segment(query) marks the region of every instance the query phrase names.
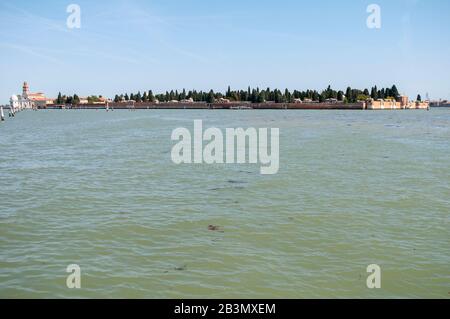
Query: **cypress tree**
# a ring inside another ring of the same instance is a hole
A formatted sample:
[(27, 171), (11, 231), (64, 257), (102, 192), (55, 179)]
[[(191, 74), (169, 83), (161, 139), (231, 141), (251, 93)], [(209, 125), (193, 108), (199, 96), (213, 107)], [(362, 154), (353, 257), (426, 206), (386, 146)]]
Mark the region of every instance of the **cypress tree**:
[(265, 101), (265, 91), (261, 91), (258, 95), (257, 100), (258, 103), (264, 103)]
[(371, 94), (371, 98), (376, 100), (377, 98), (378, 100), (378, 96), (377, 87), (375, 86), (376, 87), (372, 87)]
[(346, 97), (348, 103), (349, 101), (349, 103), (352, 102), (353, 97), (352, 96), (352, 91), (351, 87), (348, 87), (346, 91), (346, 95), (345, 93)]
[(57, 104), (62, 104), (63, 102), (62, 96), (60, 91), (57, 98)]
[(391, 89), (391, 93), (394, 98), (397, 98), (399, 95), (398, 89), (397, 89), (396, 85), (393, 85)]
[(155, 98), (153, 94), (152, 90), (149, 90), (148, 96), (148, 100), (151, 102), (154, 102), (155, 100)]
[(208, 103), (214, 103), (215, 101), (214, 93), (213, 90), (210, 90), (210, 91), (207, 96), (206, 101)]

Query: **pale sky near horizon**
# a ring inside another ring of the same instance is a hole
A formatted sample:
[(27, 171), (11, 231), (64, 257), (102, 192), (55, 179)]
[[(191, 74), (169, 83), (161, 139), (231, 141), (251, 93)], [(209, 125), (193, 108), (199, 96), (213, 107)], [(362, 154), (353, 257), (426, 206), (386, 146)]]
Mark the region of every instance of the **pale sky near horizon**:
[[(450, 0), (353, 0), (349, 1), (317, 0), (280, 0), (276, 1), (256, 0), (157, 0), (63, 1), (1, 0), (0, 5), (0, 104), (8, 104), (11, 94), (20, 94), (23, 81), (28, 81), (32, 92), (43, 92), (50, 97), (56, 97), (58, 92), (83, 96), (94, 94), (112, 97), (116, 94), (152, 90), (156, 93), (172, 89), (225, 90), (229, 84), (234, 89), (246, 89), (248, 85), (263, 88), (316, 89), (321, 90), (331, 85), (334, 89), (382, 87), (397, 85), (401, 92), (413, 98), (419, 93), (424, 97), (450, 99)], [(73, 2), (81, 7), (81, 29), (69, 29), (66, 24), (67, 16), (66, 8)], [(369, 29), (366, 24), (368, 4), (377, 3), (381, 8), (381, 29)]]

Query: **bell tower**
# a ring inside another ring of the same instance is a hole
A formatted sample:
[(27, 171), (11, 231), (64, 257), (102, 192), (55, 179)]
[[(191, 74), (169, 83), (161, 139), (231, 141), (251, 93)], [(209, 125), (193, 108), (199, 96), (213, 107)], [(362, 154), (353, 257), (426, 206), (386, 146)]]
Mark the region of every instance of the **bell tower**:
[(28, 98), (29, 91), (29, 87), (27, 83), (28, 82), (24, 82), (23, 86), (23, 90), (22, 97), (26, 99), (27, 98)]

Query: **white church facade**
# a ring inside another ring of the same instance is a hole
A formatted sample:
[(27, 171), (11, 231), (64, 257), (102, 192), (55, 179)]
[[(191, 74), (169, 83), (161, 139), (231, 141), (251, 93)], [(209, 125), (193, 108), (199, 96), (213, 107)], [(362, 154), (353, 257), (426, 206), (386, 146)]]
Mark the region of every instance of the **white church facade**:
[(15, 110), (28, 109), (45, 108), (47, 104), (52, 103), (52, 101), (46, 98), (43, 93), (30, 93), (28, 84), (24, 81), (22, 95), (12, 95), (10, 99), (10, 107)]

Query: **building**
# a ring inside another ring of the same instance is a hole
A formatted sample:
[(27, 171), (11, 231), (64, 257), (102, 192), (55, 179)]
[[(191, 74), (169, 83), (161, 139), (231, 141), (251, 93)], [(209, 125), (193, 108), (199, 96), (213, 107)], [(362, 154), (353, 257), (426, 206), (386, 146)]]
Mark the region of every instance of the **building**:
[(108, 100), (108, 99), (101, 96), (96, 97), (97, 96), (92, 97), (87, 99), (93, 101), (90, 103), (95, 104), (107, 105), (106, 104), (107, 102), (111, 102), (109, 101)]
[(429, 101), (422, 102), (418, 101), (412, 101), (410, 102), (407, 96), (398, 96), (397, 100), (391, 99), (378, 99), (376, 100), (372, 99), (368, 99), (365, 103), (364, 108), (370, 110), (377, 110), (392, 109), (390, 110), (399, 109), (429, 109)]
[(54, 100), (48, 99), (42, 92), (36, 93), (30, 93), (28, 84), (25, 81), (23, 85), (22, 95), (12, 95), (10, 99), (10, 107), (15, 110), (28, 109), (41, 108), (45, 108), (47, 104), (52, 104)]
[(226, 104), (230, 103), (230, 100), (222, 97), (221, 97), (215, 102), (219, 103), (223, 103)]
[(187, 99), (183, 99), (179, 102), (182, 103), (194, 103), (194, 101), (192, 97)]
[(79, 100), (79, 104), (82, 105), (89, 104), (89, 101), (87, 97), (80, 97)]
[(433, 107), (450, 107), (450, 101), (446, 100), (440, 100), (438, 101), (434, 101), (430, 102), (430, 106)]

